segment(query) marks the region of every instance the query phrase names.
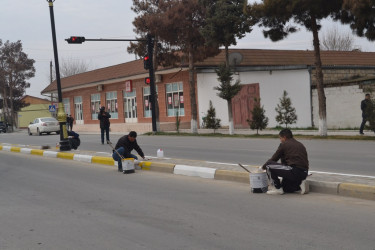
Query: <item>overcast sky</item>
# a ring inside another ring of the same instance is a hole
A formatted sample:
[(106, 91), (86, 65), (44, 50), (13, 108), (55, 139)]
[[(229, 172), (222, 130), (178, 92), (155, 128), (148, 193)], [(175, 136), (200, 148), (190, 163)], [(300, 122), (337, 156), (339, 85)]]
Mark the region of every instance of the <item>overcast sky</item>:
[[(109, 1), (97, 0), (55, 0), (54, 5), (54, 10), (58, 52), (60, 62), (64, 59), (77, 59), (86, 63), (93, 69), (110, 66), (134, 60), (135, 56), (127, 53), (128, 42), (86, 42), (80, 45), (76, 44), (68, 44), (64, 39), (68, 38), (73, 35), (89, 38), (135, 39), (132, 22), (135, 16), (131, 8), (132, 0), (113, 0)], [(40, 93), (49, 83), (50, 60), (54, 61), (49, 6), (47, 0), (0, 0), (1, 5), (0, 12), (0, 40), (14, 42), (21, 39), (24, 51), (30, 58), (35, 60), (36, 76), (30, 80), (31, 86), (25, 94), (41, 97)], [(312, 35), (302, 28), (300, 32), (291, 35), (285, 40), (274, 43), (264, 38), (260, 29), (256, 27), (254, 31), (239, 41), (236, 48), (263, 49), (284, 49), (301, 50), (312, 49)], [(375, 51), (375, 45), (362, 38), (356, 38), (356, 44), (360, 46), (363, 51)], [(330, 22), (325, 22), (323, 32), (336, 24)], [(338, 25), (341, 30), (348, 31), (347, 27)]]

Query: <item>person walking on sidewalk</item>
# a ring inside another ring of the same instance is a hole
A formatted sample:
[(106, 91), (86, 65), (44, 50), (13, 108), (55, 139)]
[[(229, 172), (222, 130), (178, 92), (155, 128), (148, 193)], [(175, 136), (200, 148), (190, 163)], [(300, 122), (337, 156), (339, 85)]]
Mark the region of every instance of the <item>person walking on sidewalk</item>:
[(125, 158), (135, 158), (133, 159), (138, 160), (137, 156), (133, 154), (131, 154), (132, 149), (136, 150), (139, 155), (144, 159), (146, 159), (142, 150), (139, 146), (136, 139), (137, 135), (136, 131), (132, 131), (127, 135), (125, 135), (120, 138), (117, 143), (114, 149), (118, 152), (113, 152), (112, 158), (116, 161), (118, 162), (118, 171), (121, 172), (123, 171), (122, 166), (122, 160), (120, 156), (117, 154), (119, 154)]
[[(291, 129), (284, 129), (280, 131), (279, 136), (281, 142), (277, 150), (274, 154), (261, 168), (267, 171), (268, 178), (269, 178), (275, 189), (267, 191), (267, 194), (284, 194), (284, 192), (290, 192), (301, 191), (301, 195), (309, 191), (306, 188), (306, 182), (305, 180), (308, 174), (309, 164), (307, 152), (303, 144), (294, 139)], [(279, 177), (283, 178), (281, 183)], [(281, 163), (277, 162), (281, 159)]]
[(109, 141), (109, 133), (110, 123), (109, 118), (111, 118), (111, 116), (107, 111), (106, 113), (105, 108), (106, 107), (102, 106), (98, 115), (98, 120), (100, 120), (101, 138), (101, 143), (104, 144), (104, 131), (106, 135), (106, 141)]
[[(373, 105), (371, 99), (370, 94), (367, 93), (365, 96), (365, 99), (361, 101), (362, 118), (362, 122), (360, 126), (360, 133), (361, 135), (365, 134), (363, 132), (365, 125), (367, 122), (368, 121), (370, 122), (370, 126), (371, 126), (373, 121), (371, 119), (373, 115)], [(375, 129), (373, 127), (374, 131), (375, 133)]]

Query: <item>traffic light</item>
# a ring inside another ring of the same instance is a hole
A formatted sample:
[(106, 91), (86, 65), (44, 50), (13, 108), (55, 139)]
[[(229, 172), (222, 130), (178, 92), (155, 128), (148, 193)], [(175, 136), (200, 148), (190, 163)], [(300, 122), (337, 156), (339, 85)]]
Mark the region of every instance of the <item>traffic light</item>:
[(83, 44), (81, 43), (85, 42), (85, 37), (77, 36), (73, 36), (65, 40), (70, 44)]
[(145, 55), (144, 58), (144, 68), (145, 70), (149, 70), (151, 66), (151, 64), (150, 57), (147, 55)]
[(148, 85), (152, 82), (151, 81), (150, 77), (146, 77), (145, 80), (145, 84)]

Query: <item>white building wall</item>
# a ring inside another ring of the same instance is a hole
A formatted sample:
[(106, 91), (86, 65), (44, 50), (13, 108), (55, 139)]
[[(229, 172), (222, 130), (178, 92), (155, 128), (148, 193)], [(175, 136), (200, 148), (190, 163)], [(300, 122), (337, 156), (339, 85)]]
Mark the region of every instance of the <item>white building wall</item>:
[[(362, 120), (362, 112), (360, 108), (360, 103), (364, 98), (365, 94), (362, 89), (360, 89), (358, 85), (349, 86), (335, 87), (325, 88), (326, 101), (327, 121), (327, 126), (329, 129), (346, 128), (350, 128), (359, 127)], [(317, 92), (315, 88), (312, 92), (314, 125), (317, 127), (319, 123), (319, 106)]]
[[(266, 115), (269, 119), (268, 127), (273, 127), (277, 126), (275, 109), (285, 89), (288, 93), (288, 96), (291, 98), (292, 104), (296, 109), (296, 113), (298, 117), (297, 123), (292, 125), (292, 127), (309, 127), (312, 125), (311, 118), (311, 109), (310, 82), (309, 73), (307, 69), (299, 70), (261, 71), (240, 72), (239, 75), (234, 75), (234, 79), (240, 79), (241, 84), (246, 84), (259, 83), (261, 103), (266, 111)], [(211, 100), (216, 111), (217, 118), (221, 119), (222, 126), (228, 126), (228, 114), (226, 101), (217, 96), (217, 91), (212, 88), (219, 85), (216, 73), (197, 73), (197, 85), (199, 116), (199, 122), (202, 123), (202, 118), (207, 112), (209, 104), (209, 100)]]

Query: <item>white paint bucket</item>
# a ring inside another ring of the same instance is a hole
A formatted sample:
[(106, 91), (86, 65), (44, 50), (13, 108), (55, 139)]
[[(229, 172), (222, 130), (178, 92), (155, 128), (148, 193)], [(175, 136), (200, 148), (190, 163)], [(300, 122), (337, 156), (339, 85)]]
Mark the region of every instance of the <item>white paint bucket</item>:
[(122, 164), (123, 172), (124, 174), (135, 173), (134, 162), (134, 158), (125, 158), (124, 160), (123, 158)]
[(163, 158), (164, 156), (164, 151), (162, 149), (158, 149), (157, 152), (157, 158)]
[(249, 174), (250, 178), (250, 182), (251, 190), (252, 193), (264, 193), (268, 191), (268, 179), (267, 174), (266, 172), (263, 172), (259, 173), (251, 173)]

